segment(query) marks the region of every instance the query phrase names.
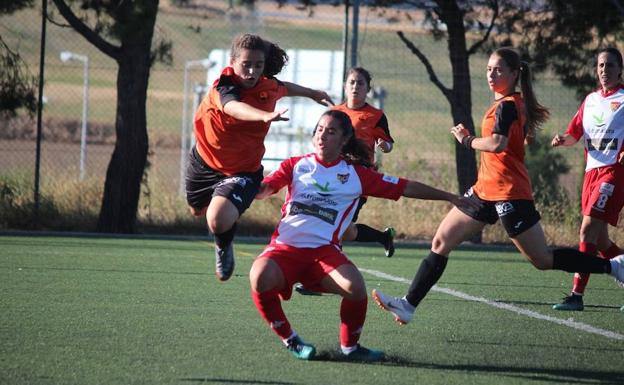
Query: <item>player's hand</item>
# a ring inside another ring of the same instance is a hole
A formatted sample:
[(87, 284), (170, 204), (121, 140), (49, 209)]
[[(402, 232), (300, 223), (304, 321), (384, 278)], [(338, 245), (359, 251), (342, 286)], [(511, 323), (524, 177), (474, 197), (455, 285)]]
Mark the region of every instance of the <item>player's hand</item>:
[(472, 199), (462, 196), (455, 195), (453, 199), (450, 202), (455, 206), (459, 208), (464, 208), (470, 210), (478, 210), (482, 208), (482, 204), (476, 200)]
[(282, 115), (288, 111), (288, 107), (280, 111), (276, 111), (270, 112), (264, 115), (263, 121), (266, 123), (274, 121), (287, 121), (290, 119), (289, 118)]
[(470, 132), (464, 127), (462, 123), (459, 124), (455, 126), (453, 126), (450, 130), (451, 134), (453, 134), (459, 143), (462, 143), (463, 138), (466, 136), (470, 135)]
[(334, 104), (333, 100), (332, 99), (325, 91), (319, 90), (315, 90), (311, 98), (317, 102), (318, 103), (325, 106), (333, 106)]
[(565, 139), (562, 135), (556, 134), (553, 138), (551, 142), (551, 146), (554, 147), (560, 146), (564, 144), (565, 143)]
[(621, 152), (619, 155), (619, 157), (618, 162), (623, 165), (624, 165), (624, 152)]

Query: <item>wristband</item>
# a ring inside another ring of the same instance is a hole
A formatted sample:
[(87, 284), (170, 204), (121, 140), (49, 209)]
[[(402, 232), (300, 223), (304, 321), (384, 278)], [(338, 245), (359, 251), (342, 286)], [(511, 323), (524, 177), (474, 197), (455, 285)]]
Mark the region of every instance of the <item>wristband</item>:
[(475, 136), (469, 135), (467, 135), (462, 138), (461, 144), (467, 148), (470, 149), (472, 149), (472, 142), (475, 138)]

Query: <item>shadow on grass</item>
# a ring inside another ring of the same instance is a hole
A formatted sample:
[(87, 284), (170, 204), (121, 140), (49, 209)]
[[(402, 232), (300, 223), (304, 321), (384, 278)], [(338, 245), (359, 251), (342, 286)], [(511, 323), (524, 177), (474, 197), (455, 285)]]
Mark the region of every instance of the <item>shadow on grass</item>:
[(602, 384), (616, 385), (620, 385), (624, 383), (624, 371), (604, 371), (569, 368), (549, 368), (482, 365), (477, 363), (473, 364), (447, 364), (411, 361), (399, 356), (389, 356), (380, 364), (391, 366), (396, 366), (412, 368), (438, 370), (447, 372), (450, 371), (491, 374), (495, 373), (499, 375), (531, 381), (542, 381), (581, 384), (594, 384), (598, 382)]

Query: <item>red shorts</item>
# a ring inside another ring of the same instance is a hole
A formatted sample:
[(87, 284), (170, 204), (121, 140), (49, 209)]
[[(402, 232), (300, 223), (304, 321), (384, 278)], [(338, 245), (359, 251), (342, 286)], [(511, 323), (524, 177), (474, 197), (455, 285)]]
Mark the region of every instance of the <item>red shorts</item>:
[(302, 283), (306, 289), (320, 292), (324, 291), (320, 285), (321, 280), (326, 277), (329, 273), (344, 264), (353, 264), (342, 252), (336, 245), (328, 245), (315, 248), (299, 248), (283, 244), (278, 244), (272, 243), (267, 246), (257, 258), (268, 258), (276, 262), (280, 268), (285, 278), (287, 285), (280, 293), (280, 297), (284, 300), (290, 299), (292, 292), (292, 286), (298, 282)]
[(616, 165), (592, 169), (586, 172), (584, 179), (581, 202), (583, 215), (602, 220), (614, 226), (618, 223), (619, 214), (624, 205), (624, 167), (620, 167)]

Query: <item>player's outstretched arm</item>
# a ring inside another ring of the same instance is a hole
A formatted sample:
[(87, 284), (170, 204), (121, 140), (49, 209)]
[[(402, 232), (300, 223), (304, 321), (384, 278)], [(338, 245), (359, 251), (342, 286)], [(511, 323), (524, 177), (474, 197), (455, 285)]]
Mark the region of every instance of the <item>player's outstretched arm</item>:
[(223, 107), (223, 111), (227, 114), (239, 120), (248, 121), (260, 121), (267, 122), (285, 120), (290, 120), (282, 115), (288, 110), (286, 109), (279, 111), (265, 111), (254, 107), (246, 103), (238, 101), (230, 101)]
[(288, 90), (288, 96), (295, 97), (293, 96), (307, 97), (313, 100), (322, 105), (329, 106), (334, 104), (334, 103), (330, 96), (324, 91), (320, 90), (316, 90), (288, 82), (282, 82)]
[(444, 200), (449, 202), (458, 207), (462, 207), (478, 209), (480, 205), (478, 202), (458, 195), (434, 188), (425, 184), (415, 181), (409, 180), (403, 193), (403, 196), (411, 198), (427, 200)]

